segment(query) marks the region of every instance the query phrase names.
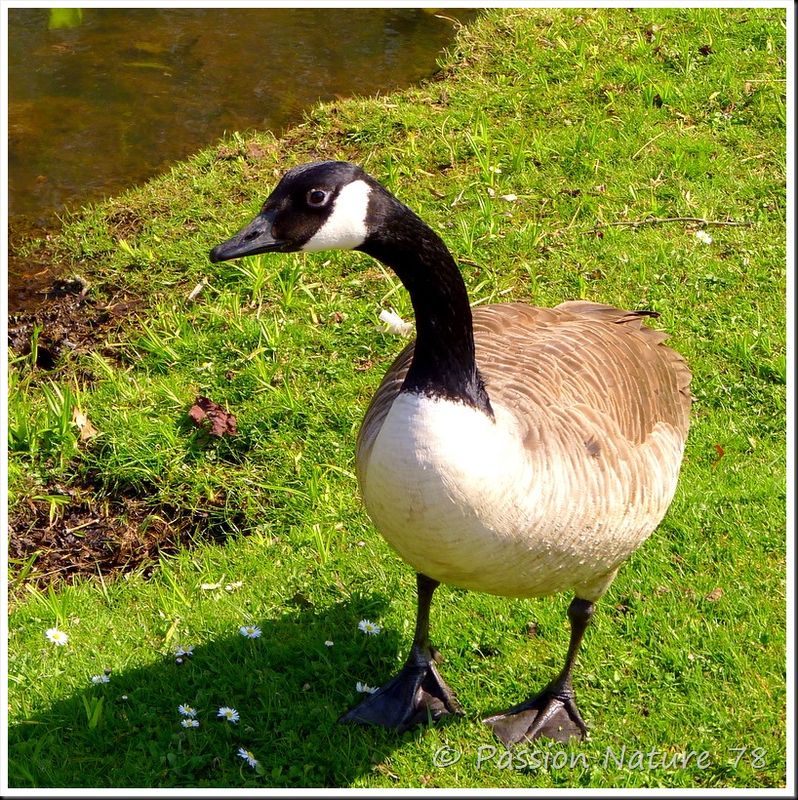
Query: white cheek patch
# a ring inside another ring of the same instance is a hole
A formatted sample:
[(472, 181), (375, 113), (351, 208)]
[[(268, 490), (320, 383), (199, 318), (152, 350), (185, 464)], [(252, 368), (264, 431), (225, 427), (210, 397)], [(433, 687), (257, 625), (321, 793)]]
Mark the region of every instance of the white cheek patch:
[(347, 185), (339, 192), (329, 217), (314, 235), (300, 249), (310, 252), (334, 249), (352, 249), (364, 243), (367, 235), (366, 219), (370, 189), (366, 181), (358, 180)]

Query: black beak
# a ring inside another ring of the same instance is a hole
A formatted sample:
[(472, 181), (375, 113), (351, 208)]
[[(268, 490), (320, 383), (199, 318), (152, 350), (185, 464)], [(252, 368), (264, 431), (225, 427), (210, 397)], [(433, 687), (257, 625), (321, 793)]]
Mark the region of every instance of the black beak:
[(279, 250), (286, 246), (287, 242), (276, 240), (272, 234), (272, 229), (274, 216), (274, 212), (262, 212), (246, 226), (231, 238), (212, 249), (210, 253), (210, 261), (214, 263), (250, 255)]

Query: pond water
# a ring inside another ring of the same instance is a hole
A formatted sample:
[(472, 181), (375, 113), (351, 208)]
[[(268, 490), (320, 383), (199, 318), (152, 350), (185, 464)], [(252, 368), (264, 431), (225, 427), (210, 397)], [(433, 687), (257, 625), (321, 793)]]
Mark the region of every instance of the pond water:
[[(476, 11), (448, 8), (436, 13), (420, 9), (357, 8), (337, 9), (178, 8), (78, 9), (12, 8), (8, 10), (8, 190), (10, 242), (57, 225), (57, 215), (66, 208), (79, 207), (147, 179), (229, 132), (251, 128), (279, 131), (300, 120), (303, 111), (316, 102), (354, 94), (367, 95), (408, 86), (434, 73), (441, 50), (451, 42), (458, 23), (473, 17)], [(12, 310), (34, 298), (48, 276), (47, 265), (33, 264), (9, 255), (9, 306)]]

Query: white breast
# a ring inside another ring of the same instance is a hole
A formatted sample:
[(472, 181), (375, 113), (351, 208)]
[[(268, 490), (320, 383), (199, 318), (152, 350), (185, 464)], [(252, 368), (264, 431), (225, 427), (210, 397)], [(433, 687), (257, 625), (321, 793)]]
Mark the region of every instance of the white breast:
[[(669, 461), (678, 465), (681, 444), (669, 430), (657, 431), (648, 444), (626, 454), (618, 444), (596, 455), (584, 448), (586, 420), (569, 420), (567, 411), (560, 411), (558, 420), (541, 419), (534, 447), (525, 447), (519, 427), (512, 413), (494, 401), (495, 420), (464, 404), (403, 392), (395, 398), (360, 473), (363, 498), (369, 514), (386, 540), (418, 571), (445, 583), (506, 596), (532, 597), (574, 588), (585, 600), (599, 597), (611, 580), (617, 568), (658, 524), (672, 498), (677, 475), (660, 475), (664, 451), (675, 454)], [(587, 431), (603, 442), (608, 431)]]

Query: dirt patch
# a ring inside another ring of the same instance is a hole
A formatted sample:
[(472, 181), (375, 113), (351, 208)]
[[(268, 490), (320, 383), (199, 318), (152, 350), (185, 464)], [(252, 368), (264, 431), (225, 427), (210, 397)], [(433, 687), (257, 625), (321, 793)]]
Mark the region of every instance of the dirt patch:
[(109, 213), (106, 219), (109, 231), (111, 233), (114, 240), (125, 239), (133, 239), (142, 231), (145, 225), (145, 221), (133, 210), (127, 207), (120, 207)]
[(36, 352), (35, 359), (36, 366), (45, 370), (53, 370), (58, 364), (59, 359), (71, 352), (86, 352), (97, 350), (106, 355), (116, 357), (107, 346), (108, 335), (144, 306), (142, 302), (125, 297), (108, 300), (93, 299), (88, 293), (89, 288), (86, 282), (78, 277), (54, 280), (44, 292), (45, 299), (39, 306), (31, 310), (23, 310), (10, 315), (8, 325), (8, 344), (14, 353), (21, 356), (30, 356), (34, 347)]
[[(205, 521), (201, 513), (158, 507), (140, 497), (98, 498), (97, 488), (89, 483), (78, 487), (56, 484), (38, 488), (36, 493), (22, 501), (9, 515), (9, 562), (12, 584), (25, 582), (43, 586), (58, 582), (71, 583), (76, 576), (109, 576), (153, 564), (160, 553), (173, 551), (192, 542)], [(8, 344), (14, 354), (28, 357), (43, 374), (57, 374), (60, 367), (71, 355), (95, 351), (115, 362), (121, 354), (109, 344), (115, 331), (134, 322), (136, 314), (144, 309), (144, 301), (126, 298), (90, 297), (87, 284), (81, 278), (63, 278), (50, 282), (44, 291), (45, 299), (34, 308), (10, 314), (8, 329)], [(91, 380), (94, 376), (78, 372), (81, 381)]]
[[(208, 515), (200, 510), (192, 513), (167, 507), (152, 508), (139, 498), (99, 499), (90, 489), (75, 489), (58, 485), (43, 489), (40, 496), (52, 496), (61, 499), (52, 507), (47, 499), (28, 499), (9, 519), (9, 561), (11, 578), (44, 587), (59, 582), (71, 583), (78, 576), (113, 576), (139, 568), (148, 576), (160, 554), (174, 552), (181, 547), (191, 545), (199, 535), (208, 537)], [(214, 539), (223, 540), (224, 534), (219, 530)]]

